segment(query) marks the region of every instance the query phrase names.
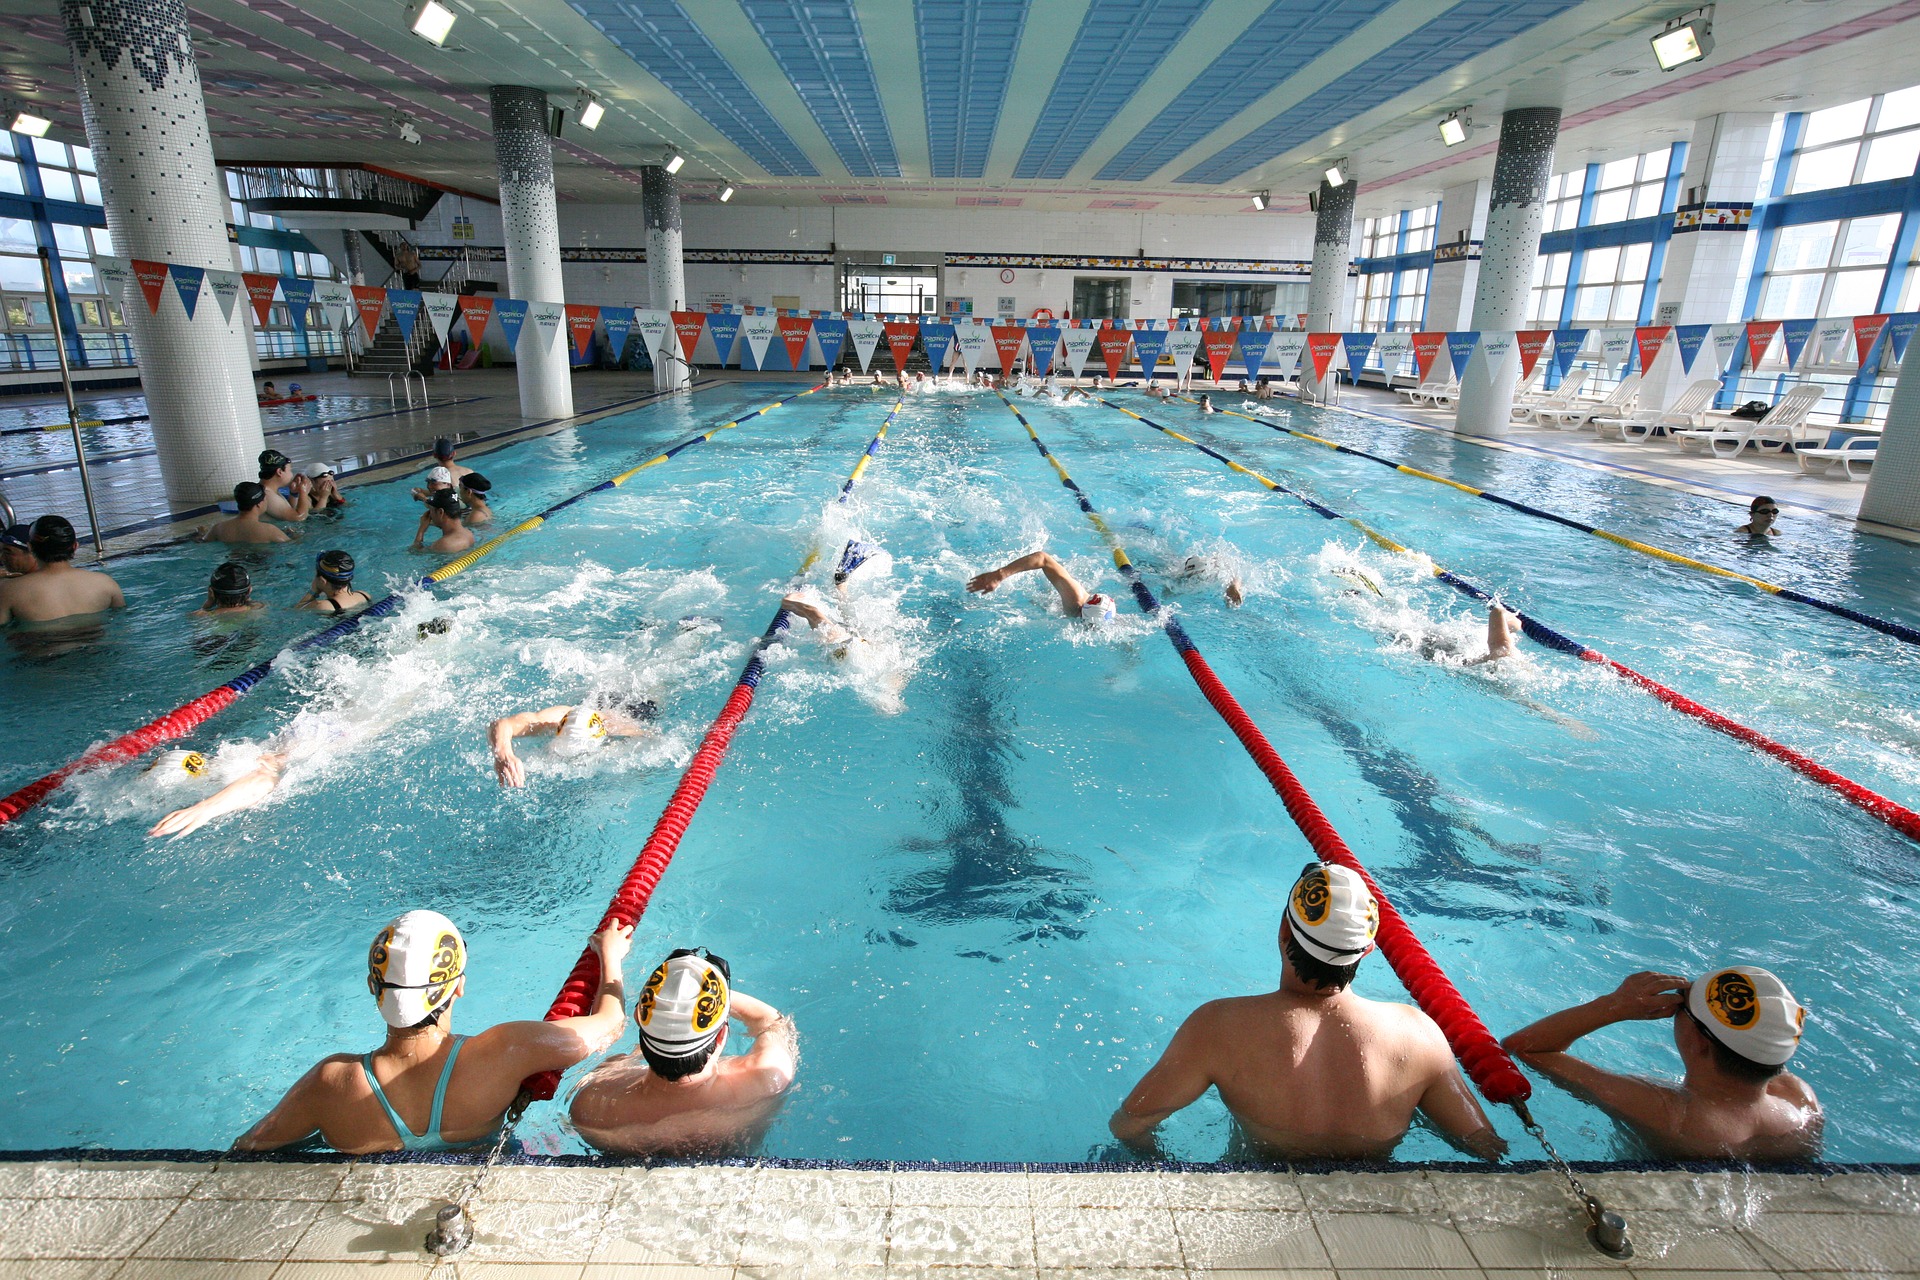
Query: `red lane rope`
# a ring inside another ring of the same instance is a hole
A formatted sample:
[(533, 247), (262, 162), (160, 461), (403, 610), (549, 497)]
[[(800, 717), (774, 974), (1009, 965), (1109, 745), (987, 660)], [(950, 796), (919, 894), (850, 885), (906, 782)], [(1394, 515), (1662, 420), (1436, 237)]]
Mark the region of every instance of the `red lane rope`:
[(83, 770), (136, 757), (159, 743), (182, 736), (230, 705), (245, 689), (233, 687), (237, 682), (219, 687), (134, 730), (89, 750), (67, 765), (32, 782), (0, 800), (0, 825), (9, 822), (53, 793), (75, 774)]

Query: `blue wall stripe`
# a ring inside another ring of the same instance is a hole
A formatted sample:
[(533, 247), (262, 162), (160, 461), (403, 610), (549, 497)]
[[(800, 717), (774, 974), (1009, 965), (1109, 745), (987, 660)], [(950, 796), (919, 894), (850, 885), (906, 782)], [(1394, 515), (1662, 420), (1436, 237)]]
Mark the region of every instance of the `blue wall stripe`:
[(853, 0), (744, 0), (741, 6), (852, 177), (901, 177), (901, 171)]
[(1015, 178), (1056, 180), (1064, 178), (1115, 114), (1132, 97), (1207, 6), (1208, 0), (1095, 0), (1089, 8), (1015, 168)]
[(570, 6), (768, 173), (776, 177), (816, 177), (818, 170), (742, 79), (675, 0), (568, 0)]
[(1028, 0), (914, 0), (931, 174), (935, 178), (983, 178), (1028, 11)]

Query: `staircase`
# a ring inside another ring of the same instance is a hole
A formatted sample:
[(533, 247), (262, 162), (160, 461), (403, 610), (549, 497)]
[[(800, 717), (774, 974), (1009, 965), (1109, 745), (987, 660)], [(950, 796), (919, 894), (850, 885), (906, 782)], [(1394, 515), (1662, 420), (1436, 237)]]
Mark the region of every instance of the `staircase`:
[(405, 341), (393, 316), (389, 313), (375, 333), (373, 343), (349, 372), (350, 376), (401, 377), (418, 368), (427, 373), (431, 372), (430, 366), (425, 366), (427, 355), (437, 343), (430, 321), (423, 314), (416, 323), (412, 343)]

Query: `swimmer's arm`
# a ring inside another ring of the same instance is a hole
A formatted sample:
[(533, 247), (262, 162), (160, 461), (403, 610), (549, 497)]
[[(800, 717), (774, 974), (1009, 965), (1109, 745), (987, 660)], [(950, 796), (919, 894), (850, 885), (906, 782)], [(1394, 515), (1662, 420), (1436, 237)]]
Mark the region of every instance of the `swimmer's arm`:
[(329, 1067), (354, 1062), (350, 1055), (333, 1055), (317, 1064), (288, 1090), (280, 1102), (264, 1117), (232, 1144), (235, 1150), (264, 1152), (303, 1142), (320, 1131), (320, 1095), (325, 1087), (322, 1077)]
[(512, 744), (514, 739), (537, 733), (557, 733), (571, 707), (556, 706), (537, 711), (520, 713), (493, 721), (489, 730), (489, 739), (495, 763), (496, 773), (502, 786), (516, 787), (525, 785), (524, 770)]
[(1204, 1051), (1208, 1033), (1200, 1024), (1209, 1007), (1203, 1006), (1182, 1024), (1159, 1060), (1139, 1082), (1110, 1119), (1109, 1129), (1118, 1140), (1135, 1150), (1149, 1155), (1158, 1152), (1153, 1133), (1160, 1123), (1202, 1096), (1213, 1082)]
[(1670, 1017), (1681, 1005), (1688, 981), (1676, 975), (1642, 971), (1628, 976), (1615, 991), (1585, 1003), (1554, 1013), (1506, 1036), (1501, 1043), (1509, 1051), (1530, 1059), (1537, 1055), (1562, 1053), (1586, 1034), (1624, 1020), (1655, 1020)]
[(765, 1002), (734, 989), (730, 994), (730, 1015), (741, 1023), (754, 1038), (753, 1047), (745, 1056), (763, 1077), (768, 1093), (781, 1093), (790, 1085), (797, 1070), (797, 1031), (792, 1019)]
[(1683, 1095), (1671, 1086), (1651, 1079), (1607, 1071), (1566, 1052), (1519, 1053), (1521, 1060), (1574, 1095), (1633, 1128), (1647, 1134), (1662, 1137), (1674, 1134), (1681, 1126), (1685, 1111)]
[(412, 549), (419, 549), (423, 546), (425, 534), (430, 524), (430, 519), (428, 513), (423, 513), (420, 518), (412, 545)]
[(586, 1015), (541, 1022), (525, 1021), (501, 1024), (477, 1036), (499, 1044), (504, 1054), (512, 1059), (511, 1069), (516, 1078), (551, 1070), (564, 1070), (613, 1045), (623, 1033), (626, 1021), (622, 964), (631, 943), (634, 926), (613, 924), (593, 935), (589, 945), (600, 955), (600, 983), (590, 1012)]
[(286, 762), (286, 756), (270, 753), (262, 756), (254, 769), (207, 798), (191, 806), (169, 813), (150, 829), (148, 836), (182, 836), (200, 828), (216, 818), (260, 804), (272, 793), (280, 781)]
[(1424, 1093), (1418, 1105), (1420, 1110), (1450, 1144), (1463, 1151), (1489, 1161), (1498, 1161), (1506, 1154), (1507, 1144), (1496, 1132), (1453, 1061), (1450, 1051), (1442, 1038), (1435, 1048), (1443, 1059), (1442, 1067)]

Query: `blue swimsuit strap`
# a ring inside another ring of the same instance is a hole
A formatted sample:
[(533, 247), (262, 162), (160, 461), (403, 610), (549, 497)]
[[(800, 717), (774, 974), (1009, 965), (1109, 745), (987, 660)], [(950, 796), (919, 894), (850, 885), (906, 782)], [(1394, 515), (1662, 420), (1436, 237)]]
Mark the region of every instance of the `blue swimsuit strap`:
[(371, 1052), (362, 1056), (363, 1070), (374, 1095), (387, 1115), (403, 1145), (411, 1148), (414, 1143), (446, 1142), (441, 1134), (442, 1114), (447, 1088), (465, 1036), (454, 1036), (451, 1050), (438, 1080), (432, 1102), (428, 1126), (425, 1133), (416, 1134), (405, 1123), (392, 1105), (375, 1075)]

